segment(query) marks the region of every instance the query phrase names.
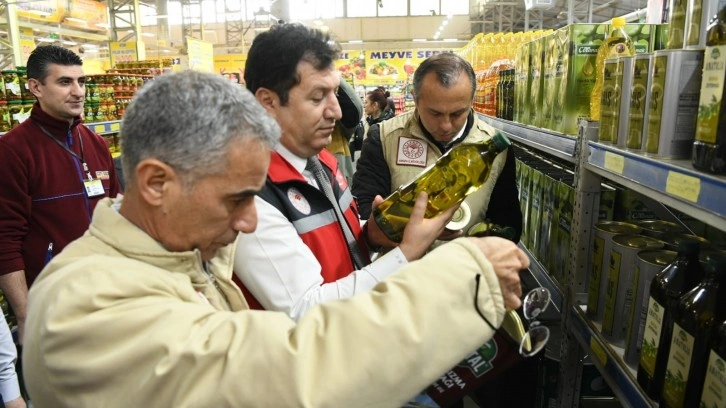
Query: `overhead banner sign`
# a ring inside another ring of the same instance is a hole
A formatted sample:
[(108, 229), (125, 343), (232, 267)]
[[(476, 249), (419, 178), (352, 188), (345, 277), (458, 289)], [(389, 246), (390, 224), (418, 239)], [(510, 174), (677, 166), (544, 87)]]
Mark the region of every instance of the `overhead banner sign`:
[(108, 8), (106, 3), (94, 0), (69, 0), (69, 9), (67, 13), (67, 17), (64, 21), (64, 24), (80, 28), (105, 31), (109, 25), (108, 14)]
[(39, 1), (21, 2), (17, 2), (17, 16), (52, 23), (60, 23), (66, 12), (65, 7), (67, 3), (66, 0), (37, 0)]
[(424, 59), (442, 52), (453, 51), (448, 49), (417, 49), (415, 50), (375, 50), (363, 51), (355, 50), (342, 52), (335, 65), (344, 79), (351, 81), (356, 85), (373, 86), (388, 86), (397, 85), (401, 86), (412, 81), (413, 72)]
[(214, 72), (214, 66), (213, 43), (195, 39), (191, 37), (187, 37), (187, 46), (189, 69), (190, 69), (202, 72)]

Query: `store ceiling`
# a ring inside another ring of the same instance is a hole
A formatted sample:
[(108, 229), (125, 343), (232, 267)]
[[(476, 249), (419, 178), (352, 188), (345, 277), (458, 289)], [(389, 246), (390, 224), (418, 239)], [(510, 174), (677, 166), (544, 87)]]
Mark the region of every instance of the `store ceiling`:
[(592, 0), (588, 1), (578, 0), (525, 0), (535, 5), (527, 14), (523, 0), (477, 0), (472, 14), (472, 24), (478, 24), (477, 31), (488, 32), (525, 31), (525, 22), (528, 22), (528, 29), (543, 28), (558, 28), (567, 24), (571, 8), (573, 23), (583, 23), (590, 22), (599, 23), (643, 9), (647, 6), (648, 0)]

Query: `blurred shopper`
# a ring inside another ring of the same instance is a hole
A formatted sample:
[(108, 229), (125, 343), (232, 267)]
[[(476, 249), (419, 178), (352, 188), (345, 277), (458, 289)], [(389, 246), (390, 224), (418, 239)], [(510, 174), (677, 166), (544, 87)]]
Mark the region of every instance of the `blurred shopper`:
[(85, 76), (82, 69), (82, 60), (70, 50), (55, 46), (41, 46), (32, 52), (27, 62), (28, 89), (37, 99), (29, 118), (0, 138), (0, 253), (0, 288), (4, 292), (17, 319), (19, 342), (23, 340), (28, 289), (47, 262), (71, 241), (81, 236), (88, 227), (94, 207), (103, 197), (115, 197), (121, 190), (110, 153), (104, 139), (82, 124), (85, 95)]
[[(25, 351), (25, 380), (36, 407), (250, 407), (396, 407), (402, 404), (490, 338), (495, 331), (483, 318), (498, 327), (506, 309), (520, 307), (519, 271), (529, 265), (526, 257), (513, 243), (497, 238), (463, 238), (442, 246), (419, 261), (411, 263), (367, 293), (312, 308), (297, 324), (282, 312), (249, 311), (240, 291), (231, 281), (232, 243), (239, 232), (252, 233), (257, 223), (256, 196), (265, 186), (271, 150), (279, 138), (279, 129), (250, 94), (219, 75), (187, 71), (160, 76), (138, 92), (123, 118), (122, 145), (127, 190), (123, 199), (104, 199), (97, 207), (88, 232), (51, 261), (30, 290)], [(305, 92), (293, 86), (288, 98), (304, 97), (312, 104), (335, 105), (334, 82), (329, 90)], [(410, 223), (423, 223), (426, 195), (420, 195)], [(302, 84), (318, 72), (306, 61), (300, 67)], [(326, 124), (317, 135), (320, 146), (332, 127)], [(269, 95), (277, 105), (280, 98)]]
[(380, 85), (376, 90), (382, 91), (386, 99), (387, 103), (384, 112), (385, 119), (393, 118), (396, 114), (395, 103), (392, 98), (390, 92)]
[(342, 118), (336, 121), (330, 144), (326, 146), (327, 150), (334, 155), (337, 160), (338, 167), (343, 173), (349, 185), (352, 181), (352, 177), (354, 172), (353, 161), (353, 155), (355, 151), (351, 150), (349, 142), (361, 121), (363, 113), (363, 105), (360, 99), (351, 85), (341, 79), (337, 97), (341, 112)]
[[(401, 245), (370, 265), (370, 246), (391, 245), (373, 221), (360, 227), (357, 207), (344, 176), (327, 150), (336, 121), (343, 117), (336, 93), (340, 85), (339, 75), (332, 64), (339, 51), (328, 35), (318, 30), (295, 24), (287, 24), (258, 35), (250, 48), (245, 73), (246, 83), (257, 99), (278, 122), (282, 130), (281, 141), (273, 153), (266, 183), (256, 199), (259, 222), (254, 232), (240, 234), (236, 252), (235, 273), (243, 285), (246, 297), (253, 308), (284, 311), (297, 320), (316, 304), (330, 300), (347, 298), (370, 289), (409, 261), (419, 258), (441, 232), (453, 211), (434, 219), (409, 224)], [(320, 175), (311, 166), (318, 165)]]
[[(415, 109), (373, 126), (369, 130), (357, 165), (352, 188), (360, 209), (361, 218), (369, 218), (375, 196), (386, 196), (413, 179), (423, 170), (456, 145), (485, 140), (495, 134), (496, 130), (479, 119), (471, 107), (476, 84), (473, 69), (466, 60), (452, 53), (440, 53), (425, 60), (414, 73), (413, 86)], [(522, 227), (522, 216), (519, 204), (515, 173), (515, 160), (513, 149), (508, 149), (508, 154), (499, 156), (495, 161), (488, 181), (476, 192), (467, 197), (465, 202), (471, 210), (471, 218), (466, 228), (483, 219), (488, 219), (497, 224), (514, 228), (517, 232), (515, 241), (519, 240)], [(420, 154), (415, 157), (406, 157), (403, 146), (412, 147)]]
[(0, 396), (2, 404), (5, 408), (25, 408), (26, 404), (21, 394), (19, 379), (16, 371), (17, 351), (8, 325), (5, 319), (0, 317)]
[(380, 89), (378, 88), (367, 93), (364, 104), (364, 110), (366, 115), (365, 130), (366, 135), (371, 126), (381, 122), (381, 121), (394, 117), (386, 109), (388, 108), (386, 94)]

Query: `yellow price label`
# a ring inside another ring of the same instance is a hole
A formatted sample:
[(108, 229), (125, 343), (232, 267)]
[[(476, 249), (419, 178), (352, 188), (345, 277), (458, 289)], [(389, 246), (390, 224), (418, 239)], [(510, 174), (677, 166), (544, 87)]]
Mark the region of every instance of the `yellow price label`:
[(120, 131), (121, 126), (119, 121), (115, 123), (111, 123), (110, 126), (110, 130), (115, 132)]
[(700, 194), (701, 184), (698, 178), (673, 171), (669, 171), (668, 174), (666, 184), (666, 192), (673, 195), (687, 200), (696, 203)]
[(613, 153), (609, 152), (605, 152), (604, 165), (605, 169), (609, 170), (618, 174), (622, 174), (623, 173), (625, 161), (623, 156)]
[(595, 337), (590, 337), (590, 345), (591, 353), (594, 357), (598, 359), (602, 366), (605, 366), (607, 361), (607, 355), (605, 351)]
[(104, 133), (106, 129), (104, 125), (95, 125), (93, 129), (94, 129), (94, 132), (99, 133)]

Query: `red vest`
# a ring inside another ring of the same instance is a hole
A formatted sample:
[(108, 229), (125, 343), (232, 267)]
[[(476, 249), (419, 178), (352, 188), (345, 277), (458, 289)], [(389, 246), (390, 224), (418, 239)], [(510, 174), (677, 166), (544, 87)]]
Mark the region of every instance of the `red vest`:
[[(345, 237), (331, 204), (323, 192), (310, 185), (304, 177), (277, 152), (273, 152), (266, 183), (259, 196), (279, 210), (293, 224), (304, 243), (310, 248), (321, 266), (321, 274), (325, 284), (345, 277), (356, 269), (351, 258)], [(334, 194), (351, 230), (356, 238), (365, 258), (365, 262), (370, 262), (365, 239), (361, 235), (357, 206), (344, 176), (337, 166), (337, 159), (326, 150), (322, 150), (318, 156), (332, 184)], [(235, 275), (234, 279), (240, 286), (249, 304), (252, 309), (264, 309)]]

